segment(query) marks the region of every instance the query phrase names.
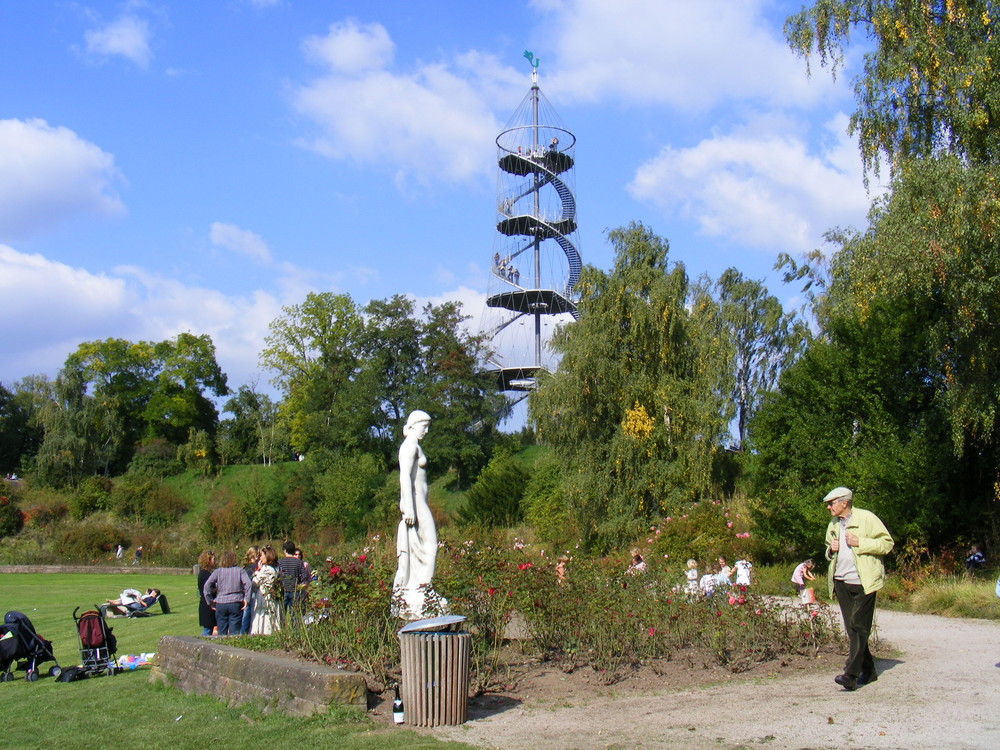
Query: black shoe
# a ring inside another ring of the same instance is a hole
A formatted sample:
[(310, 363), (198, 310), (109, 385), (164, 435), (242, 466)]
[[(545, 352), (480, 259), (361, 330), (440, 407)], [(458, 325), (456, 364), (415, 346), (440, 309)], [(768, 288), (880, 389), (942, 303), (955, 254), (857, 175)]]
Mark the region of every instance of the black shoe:
[(874, 670), (869, 673), (863, 672), (858, 676), (857, 683), (860, 685), (864, 685), (869, 684), (878, 680), (878, 675)]
[(845, 674), (838, 675), (834, 678), (836, 683), (842, 686), (845, 690), (852, 691), (857, 689), (858, 685), (858, 679), (845, 673)]

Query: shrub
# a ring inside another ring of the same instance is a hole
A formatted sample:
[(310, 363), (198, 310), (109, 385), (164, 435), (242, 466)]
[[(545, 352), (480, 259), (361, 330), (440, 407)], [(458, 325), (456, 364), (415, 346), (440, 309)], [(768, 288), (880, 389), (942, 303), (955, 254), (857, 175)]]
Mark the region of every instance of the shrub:
[(15, 535), (20, 532), (24, 525), (25, 515), (19, 507), (15, 499), (7, 496), (0, 496), (0, 537), (11, 536)]
[(562, 471), (558, 462), (550, 459), (538, 462), (527, 482), (522, 501), (525, 513), (525, 519), (535, 528), (539, 538), (547, 542), (560, 544), (579, 536), (574, 523), (565, 498), (562, 493)]
[(500, 526), (510, 527), (516, 525), (524, 518), (522, 499), (528, 479), (528, 473), (521, 464), (508, 455), (502, 453), (492, 459), (466, 494), (466, 505), (459, 514), (462, 523), (480, 525), (488, 528)]
[(317, 524), (324, 526), (343, 526), (349, 535), (363, 532), (362, 518), (372, 509), (374, 492), (385, 482), (385, 470), (381, 459), (371, 454), (361, 453), (343, 453), (329, 456), (325, 470), (314, 477), (313, 486), (317, 502), (313, 515)]
[(177, 522), (191, 508), (188, 500), (162, 484), (157, 484), (146, 497), (146, 501), (143, 507), (142, 520), (148, 525), (158, 527), (165, 527)]
[(130, 520), (140, 520), (144, 517), (149, 497), (156, 491), (160, 484), (157, 478), (150, 474), (129, 472), (115, 480), (109, 499), (110, 509), (120, 518)]
[(137, 448), (134, 455), (128, 466), (128, 473), (149, 475), (158, 478), (180, 474), (184, 468), (183, 463), (176, 457), (177, 449), (174, 444), (164, 438), (151, 438), (143, 441)]
[(105, 477), (91, 476), (83, 479), (75, 491), (70, 494), (69, 503), (69, 510), (71, 517), (75, 520), (81, 520), (92, 513), (110, 508), (109, 496), (113, 486), (111, 480)]
[(242, 534), (242, 525), (240, 509), (236, 501), (227, 492), (215, 492), (212, 498), (212, 508), (202, 517), (201, 528), (203, 536), (212, 542), (219, 542), (232, 543), (241, 538)]
[(64, 558), (92, 562), (97, 560), (114, 549), (121, 539), (122, 535), (116, 526), (108, 521), (91, 519), (71, 526), (64, 531), (56, 546), (57, 553)]

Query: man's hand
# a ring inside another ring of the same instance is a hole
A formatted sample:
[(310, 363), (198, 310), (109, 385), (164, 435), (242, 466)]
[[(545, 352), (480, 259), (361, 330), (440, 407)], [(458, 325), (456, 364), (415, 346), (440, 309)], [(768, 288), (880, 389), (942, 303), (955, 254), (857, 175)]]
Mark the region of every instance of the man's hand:
[(850, 532), (846, 532), (845, 537), (846, 544), (851, 547), (855, 547), (859, 546), (859, 542), (858, 538), (854, 533)]
[(830, 552), (834, 553), (839, 551), (839, 539), (835, 538), (830, 542), (829, 548), (830, 547)]

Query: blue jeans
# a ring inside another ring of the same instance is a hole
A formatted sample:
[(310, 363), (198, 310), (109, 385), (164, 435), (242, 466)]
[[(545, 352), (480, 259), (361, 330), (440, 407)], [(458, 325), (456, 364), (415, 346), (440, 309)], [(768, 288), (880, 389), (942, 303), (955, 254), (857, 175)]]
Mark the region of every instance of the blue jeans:
[(235, 602), (231, 603), (216, 603), (216, 618), (218, 631), (218, 635), (222, 636), (227, 635), (238, 635), (242, 622), (242, 602)]
[(247, 603), (247, 604), (243, 611), (240, 631), (239, 632), (240, 635), (246, 635), (250, 634), (254, 611), (254, 601), (252, 597)]

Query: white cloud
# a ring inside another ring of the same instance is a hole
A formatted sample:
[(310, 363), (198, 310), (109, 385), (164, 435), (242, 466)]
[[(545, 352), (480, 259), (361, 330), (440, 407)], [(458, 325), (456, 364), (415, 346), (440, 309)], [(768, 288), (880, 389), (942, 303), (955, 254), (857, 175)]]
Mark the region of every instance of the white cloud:
[(150, 29), (147, 21), (134, 15), (127, 14), (98, 28), (85, 31), (86, 52), (100, 58), (122, 56), (143, 68), (147, 68), (152, 58), (152, 51), (150, 47)]
[(250, 257), (264, 263), (271, 263), (270, 249), (261, 237), (250, 231), (242, 229), (236, 225), (219, 222), (213, 222), (210, 226), (209, 236), (212, 243), (216, 245)]
[(70, 353), (85, 341), (117, 337), (133, 340), (165, 340), (183, 332), (210, 335), (217, 349), (217, 360), (234, 387), (252, 381), (258, 372), (258, 356), (271, 321), (281, 313), (282, 300), (261, 289), (239, 296), (228, 296), (216, 290), (185, 285), (171, 278), (154, 275), (134, 267), (117, 267), (111, 275), (100, 275), (0, 245), (0, 324), (4, 334), (4, 356), (0, 360), (0, 382), (11, 383), (27, 375), (38, 373), (55, 374)]
[(34, 235), (77, 215), (90, 213), (113, 215), (122, 213), (125, 209), (113, 188), (115, 182), (122, 180), (111, 155), (65, 128), (49, 126), (43, 119), (24, 120), (0, 120), (0, 240), (13, 240)]
[(633, 102), (666, 104), (683, 112), (750, 99), (790, 105), (819, 101), (833, 84), (824, 76), (808, 79), (803, 62), (796, 60), (778, 29), (762, 16), (769, 0), (700, 0), (696, 3), (685, 0), (547, 0), (534, 4), (547, 17), (543, 27), (554, 36), (555, 55), (551, 66), (545, 54), (540, 54), (547, 89), (560, 92), (560, 98), (597, 102), (609, 97)]
[(863, 226), (870, 201), (862, 185), (860, 160), (855, 144), (846, 135), (846, 118), (840, 115), (827, 126), (832, 141), (818, 153), (812, 153), (799, 135), (777, 132), (745, 132), (714, 136), (684, 150), (665, 146), (658, 156), (639, 167), (628, 189), (634, 197), (697, 222), (705, 234), (772, 251), (802, 252), (819, 247), (823, 232), (834, 226)]
[(333, 24), (325, 37), (310, 37), (302, 44), (306, 54), (328, 70), (321, 76), (296, 89), (293, 103), (301, 115), (315, 124), (318, 134), (302, 143), (329, 158), (388, 165), (395, 171), (398, 185), (412, 179), (422, 183), (478, 179), (492, 175), (492, 153), (483, 145), (491, 143), (500, 127), (491, 110), (505, 81), (512, 92), (524, 79), (498, 65), (492, 58), (474, 53), (460, 56), (452, 62), (421, 63), (405, 73), (391, 70), (395, 48), (385, 28), (379, 24), (360, 25), (354, 20)]

